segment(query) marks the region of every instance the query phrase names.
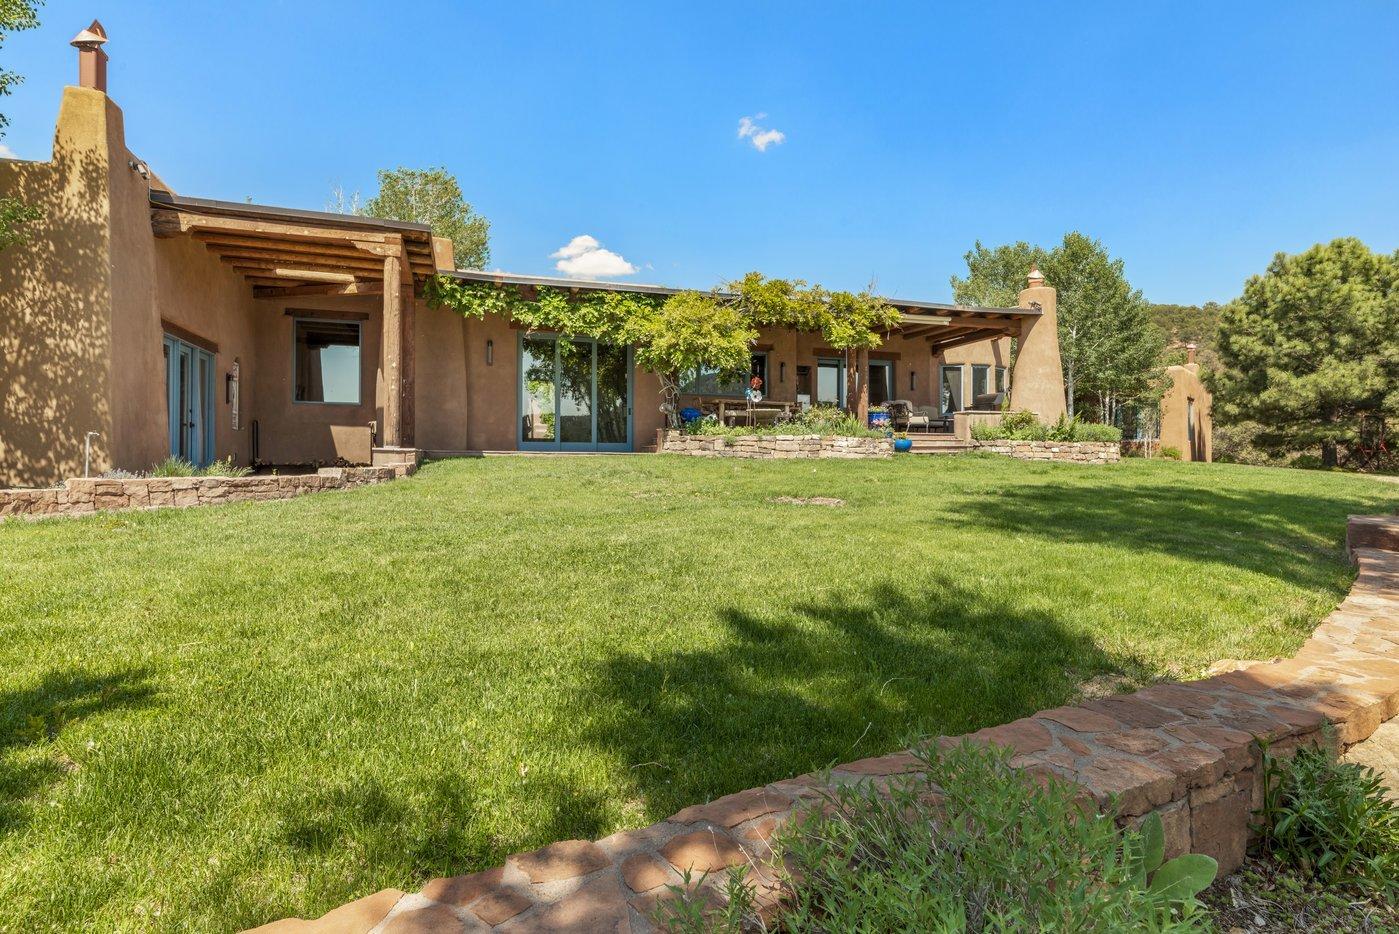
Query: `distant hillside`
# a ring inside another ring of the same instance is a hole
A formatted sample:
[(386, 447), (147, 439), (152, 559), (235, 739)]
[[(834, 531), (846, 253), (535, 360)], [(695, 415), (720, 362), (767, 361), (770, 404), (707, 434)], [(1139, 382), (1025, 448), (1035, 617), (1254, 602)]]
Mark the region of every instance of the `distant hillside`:
[(1150, 313), (1153, 320), (1171, 340), (1185, 343), (1192, 342), (1213, 348), (1218, 325), (1221, 306), (1213, 301), (1202, 305), (1154, 304), (1150, 305)]

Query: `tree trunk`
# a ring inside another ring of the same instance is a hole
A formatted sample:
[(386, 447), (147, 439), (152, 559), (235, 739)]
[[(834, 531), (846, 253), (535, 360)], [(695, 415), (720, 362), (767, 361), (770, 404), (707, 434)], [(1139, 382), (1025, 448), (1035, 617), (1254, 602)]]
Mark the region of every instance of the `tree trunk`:
[(1322, 448), (1322, 466), (1326, 468), (1332, 468), (1336, 467), (1338, 463), (1337, 446), (1334, 441), (1324, 441), (1321, 446)]
[(845, 353), (846, 376), (845, 399), (845, 410), (852, 413), (856, 410), (858, 390), (858, 370), (855, 359), (855, 351), (847, 349)]
[(1065, 370), (1066, 409), (1068, 418), (1073, 419), (1075, 412), (1075, 376), (1072, 362)]
[(867, 425), (869, 413), (869, 353), (867, 349), (861, 347), (856, 353), (857, 387), (856, 416), (861, 425)]

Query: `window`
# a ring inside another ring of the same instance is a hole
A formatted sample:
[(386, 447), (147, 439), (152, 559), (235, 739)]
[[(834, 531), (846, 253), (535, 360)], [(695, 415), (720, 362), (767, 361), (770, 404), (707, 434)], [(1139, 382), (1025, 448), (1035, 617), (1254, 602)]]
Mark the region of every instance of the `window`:
[(1006, 391), (1006, 383), (1007, 369), (1004, 367), (995, 367), (995, 382), (994, 384), (996, 393), (1001, 393)]
[(947, 415), (962, 410), (963, 388), (963, 367), (959, 365), (945, 365), (940, 368), (940, 403), (942, 414)]
[(361, 397), (361, 373), (360, 360), (361, 328), (358, 322), (298, 319), (294, 321), (294, 357), (295, 401), (303, 402), (358, 405)]
[(690, 395), (743, 397), (749, 386), (749, 380), (756, 376), (762, 380), (761, 391), (765, 397), (772, 391), (768, 381), (768, 355), (764, 353), (754, 353), (750, 359), (750, 376), (745, 380), (722, 380), (714, 370), (703, 369), (682, 381), (679, 393)]
[(972, 400), (974, 405), (978, 397), (988, 394), (990, 370), (989, 365), (972, 365)]
[(820, 405), (840, 406), (844, 404), (844, 364), (839, 358), (819, 358), (817, 369), (816, 403)]

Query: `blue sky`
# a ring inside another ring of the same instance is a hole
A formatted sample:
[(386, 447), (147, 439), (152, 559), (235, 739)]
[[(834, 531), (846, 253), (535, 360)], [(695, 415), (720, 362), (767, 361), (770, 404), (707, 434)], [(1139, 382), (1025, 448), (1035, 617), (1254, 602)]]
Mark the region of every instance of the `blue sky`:
[[(3, 55), (28, 80), (2, 107), (14, 124), (3, 142), (22, 158), (47, 158), (60, 87), (75, 77), (71, 36), (97, 15), (110, 32), (110, 93), (125, 111), (129, 145), (181, 194), (321, 209), (335, 185), (372, 195), (377, 167), (441, 164), (458, 174), (469, 200), (492, 221), (493, 268), (557, 275), (555, 252), (586, 235), (637, 268), (630, 280), (707, 287), (751, 269), (909, 298), (944, 300), (973, 240), (1051, 243), (1073, 228), (1100, 238), (1152, 301), (1187, 302), (1229, 299), (1274, 254), (1348, 234), (1388, 252), (1399, 246), (1399, 3), (878, 4), (764, 3), (456, 3), (48, 1), (40, 30), (9, 37)], [(761, 128), (740, 137), (744, 116)]]

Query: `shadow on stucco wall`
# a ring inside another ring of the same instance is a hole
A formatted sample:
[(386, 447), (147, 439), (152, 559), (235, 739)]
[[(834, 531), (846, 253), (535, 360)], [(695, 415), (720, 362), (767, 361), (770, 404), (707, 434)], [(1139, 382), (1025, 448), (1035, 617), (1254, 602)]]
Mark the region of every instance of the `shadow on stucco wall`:
[[(51, 163), (0, 162), (0, 193), (17, 197), (43, 210), (43, 217), (27, 226), (28, 241), (0, 252), (0, 467), (0, 486), (48, 485), (63, 477), (82, 474), (84, 431), (99, 431), (102, 436), (94, 440), (94, 461), (105, 463), (109, 429), (109, 366), (122, 364), (110, 359), (110, 263), (108, 247), (108, 160), (105, 150), (67, 144), (60, 132)], [(101, 115), (83, 114), (81, 120), (102, 119)]]

